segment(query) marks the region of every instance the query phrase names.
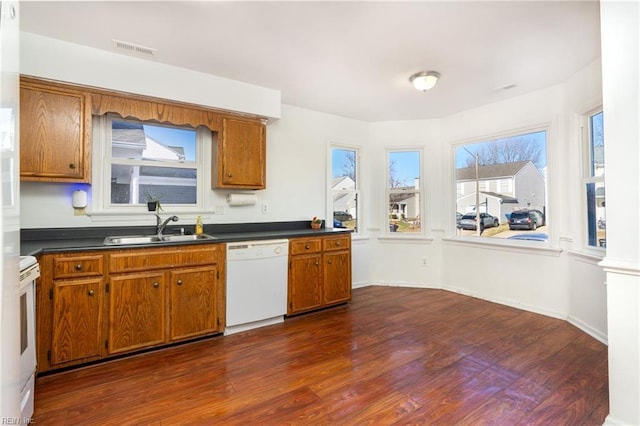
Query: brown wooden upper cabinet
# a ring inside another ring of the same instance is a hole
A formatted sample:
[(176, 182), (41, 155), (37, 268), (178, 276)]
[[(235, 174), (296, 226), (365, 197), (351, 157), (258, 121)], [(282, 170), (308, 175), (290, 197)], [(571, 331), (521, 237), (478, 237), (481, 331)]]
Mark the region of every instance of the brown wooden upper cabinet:
[(22, 77), (20, 88), (20, 177), (24, 181), (67, 182), (90, 182), (90, 154), (91, 118), (89, 97), (83, 91), (52, 83), (41, 83)]
[(266, 125), (260, 120), (250, 120), (228, 117), (223, 117), (221, 131), (218, 136), (217, 146), (213, 151), (214, 158), (212, 164), (214, 171), (212, 175), (212, 188), (265, 189), (266, 185)]

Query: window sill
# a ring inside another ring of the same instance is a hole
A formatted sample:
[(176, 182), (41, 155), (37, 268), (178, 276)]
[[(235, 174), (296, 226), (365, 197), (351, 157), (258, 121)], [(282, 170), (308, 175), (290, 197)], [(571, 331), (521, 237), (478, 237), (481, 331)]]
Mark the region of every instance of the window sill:
[(553, 247), (546, 243), (518, 241), (506, 241), (502, 239), (494, 238), (495, 239), (479, 237), (481, 240), (477, 240), (478, 237), (458, 237), (456, 238), (443, 238), (443, 242), (451, 244), (476, 248), (482, 248), (494, 250), (499, 250), (515, 252), (530, 253), (552, 256), (559, 256), (563, 250), (559, 248)]
[(573, 256), (582, 260), (589, 261), (595, 263), (602, 261), (606, 254), (606, 250), (590, 249), (585, 249), (584, 251), (572, 250), (567, 250), (568, 253)]
[(386, 234), (384, 235), (378, 236), (378, 240), (383, 243), (395, 243), (399, 242), (412, 244), (425, 243), (432, 243), (435, 239), (427, 237), (423, 235), (402, 235), (404, 234), (394, 235)]

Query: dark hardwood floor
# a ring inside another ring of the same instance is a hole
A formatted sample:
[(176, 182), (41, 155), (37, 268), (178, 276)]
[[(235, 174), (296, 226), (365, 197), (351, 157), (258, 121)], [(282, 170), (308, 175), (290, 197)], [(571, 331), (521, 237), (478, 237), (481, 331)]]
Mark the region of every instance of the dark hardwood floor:
[(37, 378), (34, 421), (41, 425), (210, 424), (233, 425), (404, 425), (408, 424), (479, 425), (601, 425), (608, 412), (607, 347), (566, 322), (445, 291), (374, 286), (355, 290), (350, 304), (286, 320), (281, 324), (233, 335), (209, 339), (81, 369)]

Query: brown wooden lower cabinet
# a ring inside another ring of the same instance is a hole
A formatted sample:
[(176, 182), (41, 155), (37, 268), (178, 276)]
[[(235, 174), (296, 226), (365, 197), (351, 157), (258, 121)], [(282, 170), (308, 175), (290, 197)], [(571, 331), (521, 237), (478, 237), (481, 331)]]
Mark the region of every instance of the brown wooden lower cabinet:
[[(42, 372), (85, 363), (197, 337), (224, 332), (225, 323), (225, 244), (204, 244), (140, 248), (107, 249), (99, 251), (53, 253), (40, 256), (41, 277), (37, 282), (36, 308), (37, 316), (36, 339), (38, 370)], [(288, 283), (288, 316), (351, 301), (351, 234), (336, 234), (325, 236), (294, 238), (290, 240)]]
[(345, 302), (351, 300), (351, 234), (341, 234), (339, 235), (296, 238), (290, 240), (289, 252), (288, 293), (288, 315), (293, 315)]
[(132, 274), (126, 274), (110, 277), (109, 283), (110, 287), (108, 295), (109, 303), (108, 338), (105, 344), (109, 354), (114, 354), (143, 348), (164, 343), (166, 342), (165, 316), (166, 296), (165, 276), (164, 272), (151, 271)]
[(170, 332), (169, 336), (170, 342), (210, 333), (221, 331), (221, 317), (219, 312), (220, 308), (215, 301), (222, 286), (218, 277), (221, 271), (218, 265), (193, 268), (184, 268), (170, 272), (169, 286), (170, 304), (171, 308), (170, 317)]
[(100, 278), (86, 278), (59, 280), (54, 280), (50, 300), (55, 302), (52, 306), (52, 330), (51, 349), (47, 355), (51, 365), (63, 364), (83, 359), (90, 359), (98, 357), (102, 354), (100, 336), (104, 287), (104, 279)]
[(37, 282), (37, 325), (36, 329), (38, 366), (40, 372), (71, 366), (186, 339), (223, 332), (224, 328), (225, 309), (224, 276), (225, 244), (206, 244), (130, 249), (111, 249), (102, 251), (46, 254), (40, 258), (41, 277)]

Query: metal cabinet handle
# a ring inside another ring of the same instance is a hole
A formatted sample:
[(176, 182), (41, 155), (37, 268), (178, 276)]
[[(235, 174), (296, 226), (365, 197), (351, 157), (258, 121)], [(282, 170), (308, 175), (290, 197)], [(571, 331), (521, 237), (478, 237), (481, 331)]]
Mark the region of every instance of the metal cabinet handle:
[(319, 264), (319, 263), (317, 260), (315, 264), (317, 267)]
[(70, 163), (69, 166), (70, 169), (75, 169), (76, 167), (75, 163)]
[(332, 260), (328, 260), (328, 263), (331, 264), (332, 264)]
[(177, 282), (178, 285), (182, 285), (183, 281), (179, 279)]
[(75, 264), (75, 269), (78, 271), (82, 270), (82, 264), (77, 264), (76, 266)]
[(230, 171), (227, 175), (228, 177), (232, 177), (232, 173)]
[(154, 288), (158, 288), (159, 287), (159, 283), (158, 282), (154, 282), (153, 285)]
[(305, 247), (305, 249), (308, 249), (306, 250), (310, 249), (310, 247), (308, 243)]
[(88, 296), (93, 296), (94, 294), (94, 290), (89, 290), (88, 292)]
[(340, 246), (340, 242), (338, 240), (336, 243), (336, 246)]

